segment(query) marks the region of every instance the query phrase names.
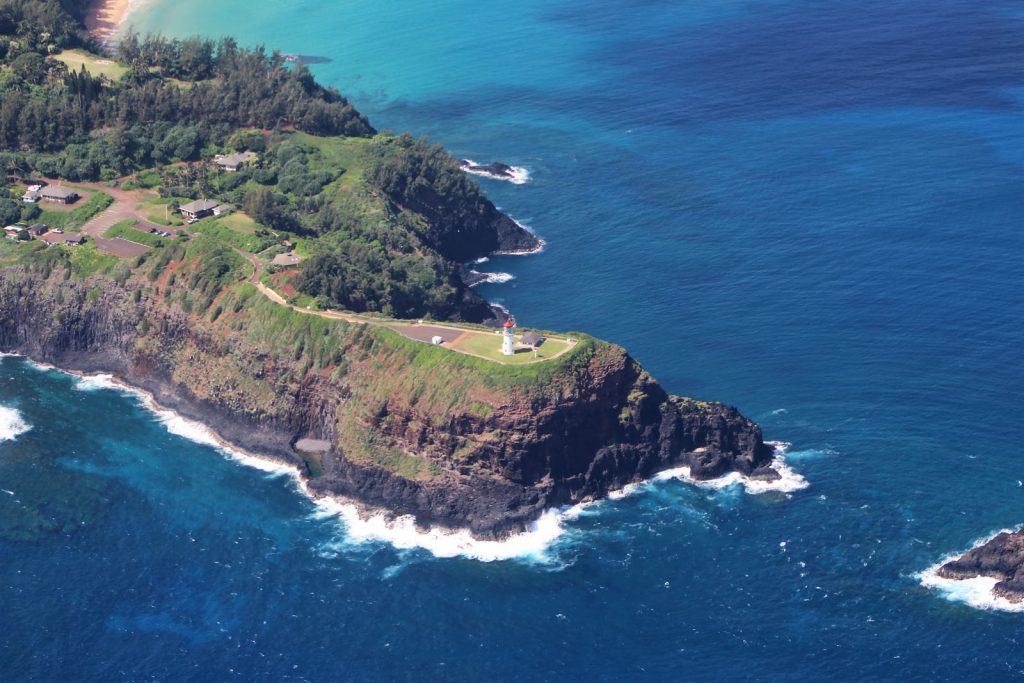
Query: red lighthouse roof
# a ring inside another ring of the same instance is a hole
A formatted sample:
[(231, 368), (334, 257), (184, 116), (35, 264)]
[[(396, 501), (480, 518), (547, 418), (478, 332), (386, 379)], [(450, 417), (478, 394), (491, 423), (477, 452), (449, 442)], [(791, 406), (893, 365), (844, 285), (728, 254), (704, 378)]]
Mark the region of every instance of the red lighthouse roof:
[(511, 328), (515, 326), (515, 324), (511, 319), (507, 319), (504, 324), (505, 329), (506, 328)]

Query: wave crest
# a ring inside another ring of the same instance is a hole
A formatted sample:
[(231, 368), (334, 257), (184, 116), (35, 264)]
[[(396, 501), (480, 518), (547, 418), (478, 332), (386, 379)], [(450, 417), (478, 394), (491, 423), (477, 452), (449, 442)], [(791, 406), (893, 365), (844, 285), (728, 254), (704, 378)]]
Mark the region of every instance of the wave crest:
[(8, 441), (12, 441), (18, 436), (28, 431), (33, 427), (23, 420), (21, 414), (15, 409), (3, 406), (0, 406), (0, 442)]
[(500, 175), (487, 170), (475, 161), (468, 159), (464, 159), (462, 166), (463, 171), (470, 174), (513, 183), (519, 185), (526, 184), (530, 179), (530, 175), (529, 170), (523, 167), (513, 166), (508, 166), (508, 175)]

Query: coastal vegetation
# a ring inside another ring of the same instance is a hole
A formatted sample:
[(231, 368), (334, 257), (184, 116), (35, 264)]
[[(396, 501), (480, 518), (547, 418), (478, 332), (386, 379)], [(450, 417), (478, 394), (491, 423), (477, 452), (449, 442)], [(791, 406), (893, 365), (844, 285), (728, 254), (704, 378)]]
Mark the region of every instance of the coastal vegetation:
[[(572, 341), (549, 334), (543, 347), (503, 357), (498, 336), (474, 323), (494, 320), (494, 311), (463, 280), (465, 262), (498, 251), (531, 251), (539, 240), (496, 208), (441, 147), (409, 134), (378, 133), (338, 91), (317, 84), (306, 67), (260, 48), (241, 48), (230, 37), (216, 41), (124, 35), (115, 54), (100, 57), (76, 27), (82, 2), (0, 0), (0, 162), (3, 166), (0, 209), (6, 219), (36, 220), (84, 233), (69, 243), (14, 226), (0, 251), (0, 349), (19, 351), (63, 367), (115, 373), (244, 447), (286, 459), (302, 468), (313, 491), (342, 494), (490, 536), (525, 527), (547, 508), (595, 497), (683, 461), (700, 477), (732, 472), (778, 478), (757, 426), (720, 403), (698, 411), (672, 400), (620, 347), (575, 333)], [(45, 210), (22, 195), (38, 184), (60, 184), (84, 198), (51, 192)], [(298, 454), (293, 446), (303, 436), (329, 445), (321, 454)], [(409, 318), (450, 321), (443, 326)]]

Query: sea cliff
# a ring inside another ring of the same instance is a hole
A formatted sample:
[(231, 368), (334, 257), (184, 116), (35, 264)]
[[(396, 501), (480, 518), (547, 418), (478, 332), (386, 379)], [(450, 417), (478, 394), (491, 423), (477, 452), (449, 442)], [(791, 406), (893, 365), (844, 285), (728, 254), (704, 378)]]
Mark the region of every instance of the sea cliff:
[[(9, 266), (0, 271), (0, 348), (71, 370), (110, 373), (153, 394), (160, 404), (208, 425), (234, 445), (297, 465), (315, 494), (336, 495), (417, 518), (420, 524), (470, 529), (477, 537), (497, 537), (526, 527), (548, 508), (594, 499), (670, 467), (689, 466), (693, 477), (706, 480), (731, 472), (767, 479), (777, 478), (759, 428), (732, 407), (668, 395), (621, 347), (582, 336), (572, 352), (549, 362), (509, 367), (407, 339), (385, 327), (307, 315), (271, 301), (242, 279), (220, 292), (201, 313), (187, 304), (180, 282), (189, 282), (190, 264), (188, 258), (157, 273), (121, 270), (113, 277), (95, 274), (79, 279), (69, 262)], [(303, 436), (328, 441), (325, 453), (301, 453), (292, 446)]]

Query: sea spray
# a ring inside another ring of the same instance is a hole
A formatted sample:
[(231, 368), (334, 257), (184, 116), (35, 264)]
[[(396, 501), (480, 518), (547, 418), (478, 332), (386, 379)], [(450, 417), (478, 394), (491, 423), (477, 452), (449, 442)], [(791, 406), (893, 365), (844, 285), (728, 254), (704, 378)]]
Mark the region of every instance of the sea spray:
[(30, 430), (31, 426), (23, 420), (21, 414), (13, 408), (7, 407), (0, 405), (0, 442), (9, 441), (13, 441), (17, 436)]
[(496, 174), (486, 169), (487, 168), (470, 159), (464, 159), (461, 167), (464, 172), (470, 174), (508, 182), (519, 185), (526, 184), (530, 179), (530, 175), (529, 170), (523, 167), (513, 166), (508, 166), (507, 175)]
[(1024, 613), (1024, 602), (1012, 602), (995, 594), (993, 590), (999, 579), (992, 577), (982, 576), (966, 579), (951, 579), (940, 576), (938, 573), (942, 566), (970, 551), (985, 545), (1001, 533), (1014, 533), (1020, 529), (1002, 529), (977, 540), (966, 550), (947, 555), (934, 564), (913, 576), (923, 587), (936, 591), (947, 600), (964, 604), (977, 609)]
[[(396, 515), (386, 510), (372, 507), (334, 495), (320, 495), (311, 491), (298, 468), (275, 459), (245, 452), (227, 443), (208, 427), (161, 406), (146, 392), (121, 382), (109, 374), (78, 376), (77, 389), (84, 391), (114, 389), (133, 395), (170, 433), (213, 448), (233, 461), (273, 475), (291, 477), (299, 491), (312, 500), (318, 509), (314, 517), (338, 519), (345, 529), (347, 544), (386, 543), (399, 550), (424, 549), (437, 558), (461, 557), (486, 562), (514, 560), (548, 564), (555, 560), (549, 551), (566, 532), (566, 523), (576, 519), (585, 510), (603, 504), (603, 500), (589, 501), (547, 510), (524, 531), (496, 540), (475, 538), (469, 530), (438, 527), (421, 527), (411, 515)], [(776, 451), (772, 465), (782, 477), (774, 481), (760, 481), (734, 473), (712, 480), (694, 480), (688, 467), (665, 470), (649, 480), (633, 483), (608, 494), (607, 500), (620, 500), (660, 481), (679, 479), (698, 486), (719, 489), (740, 483), (748, 493), (789, 492), (808, 487), (806, 480), (787, 466), (784, 459), (788, 443), (768, 442)]]

